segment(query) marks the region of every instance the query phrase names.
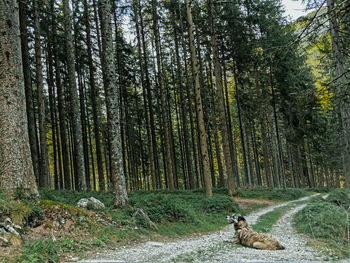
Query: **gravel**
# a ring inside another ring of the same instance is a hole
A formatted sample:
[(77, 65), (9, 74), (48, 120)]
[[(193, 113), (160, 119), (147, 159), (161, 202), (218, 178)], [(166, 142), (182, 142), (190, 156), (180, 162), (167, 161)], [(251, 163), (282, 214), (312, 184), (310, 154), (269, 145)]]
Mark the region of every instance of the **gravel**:
[[(234, 234), (233, 225), (228, 225), (221, 230), (213, 233), (192, 235), (188, 237), (178, 238), (165, 242), (145, 242), (133, 247), (124, 246), (118, 247), (113, 251), (98, 253), (90, 260), (78, 261), (81, 263), (106, 262), (270, 262), (274, 261), (285, 262), (318, 262), (322, 261), (322, 256), (320, 252), (307, 245), (307, 238), (297, 233), (292, 226), (292, 219), (294, 215), (306, 205), (297, 203), (295, 208), (291, 208), (276, 224), (272, 229), (271, 232), (280, 242), (287, 249), (274, 251), (253, 249), (230, 243)], [(272, 206), (254, 212), (245, 217), (250, 225), (254, 225), (260, 216), (273, 210), (276, 208), (294, 203), (297, 201), (307, 200), (312, 196)]]

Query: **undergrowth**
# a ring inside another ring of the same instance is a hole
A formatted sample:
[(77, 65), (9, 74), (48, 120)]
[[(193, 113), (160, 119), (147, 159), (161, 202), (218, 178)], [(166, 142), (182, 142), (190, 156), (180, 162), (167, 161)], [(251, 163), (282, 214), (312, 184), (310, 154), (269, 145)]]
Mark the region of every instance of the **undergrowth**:
[(331, 191), (326, 199), (320, 198), (322, 197), (312, 199), (308, 205), (296, 214), (295, 219), (296, 227), (298, 231), (310, 235), (316, 242), (321, 242), (333, 250), (335, 259), (350, 256), (350, 235), (349, 204), (350, 206), (349, 190), (337, 189), (332, 191)]

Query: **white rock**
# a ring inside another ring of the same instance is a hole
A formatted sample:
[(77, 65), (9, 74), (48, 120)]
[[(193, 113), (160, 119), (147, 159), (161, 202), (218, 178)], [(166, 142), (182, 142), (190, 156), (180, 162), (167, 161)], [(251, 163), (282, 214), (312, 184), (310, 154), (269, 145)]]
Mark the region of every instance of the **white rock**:
[(6, 244), (9, 242), (6, 238), (0, 236), (0, 239), (1, 243)]
[(97, 199), (93, 197), (89, 197), (91, 198), (83, 198), (78, 201), (77, 205), (78, 207), (87, 208), (89, 206), (90, 206), (94, 209), (104, 209), (105, 207), (105, 206), (102, 202)]
[(17, 236), (21, 236), (20, 235), (12, 226), (8, 225), (4, 227), (6, 228), (6, 230), (11, 233)]
[(161, 247), (165, 244), (158, 242), (147, 242), (147, 245), (154, 247)]

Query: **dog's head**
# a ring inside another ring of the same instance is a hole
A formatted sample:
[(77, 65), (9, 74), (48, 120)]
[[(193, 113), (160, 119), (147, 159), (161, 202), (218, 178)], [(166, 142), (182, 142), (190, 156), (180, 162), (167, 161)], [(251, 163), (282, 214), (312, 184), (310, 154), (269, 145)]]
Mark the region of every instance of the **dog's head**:
[(246, 221), (244, 217), (239, 214), (234, 214), (230, 216), (227, 216), (227, 222), (230, 224), (238, 224), (239, 221), (244, 221), (244, 222)]

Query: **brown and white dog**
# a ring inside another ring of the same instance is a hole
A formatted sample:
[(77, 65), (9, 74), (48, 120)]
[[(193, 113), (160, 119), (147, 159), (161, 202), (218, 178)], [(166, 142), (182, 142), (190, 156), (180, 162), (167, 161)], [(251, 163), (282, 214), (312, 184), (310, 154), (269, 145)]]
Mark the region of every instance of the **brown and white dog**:
[(277, 240), (275, 237), (268, 233), (258, 233), (251, 229), (246, 220), (246, 219), (239, 214), (234, 214), (231, 216), (227, 216), (227, 220), (229, 224), (234, 224), (235, 234), (233, 239), (233, 243), (239, 243), (244, 246), (258, 249), (271, 250), (280, 250), (285, 249)]

